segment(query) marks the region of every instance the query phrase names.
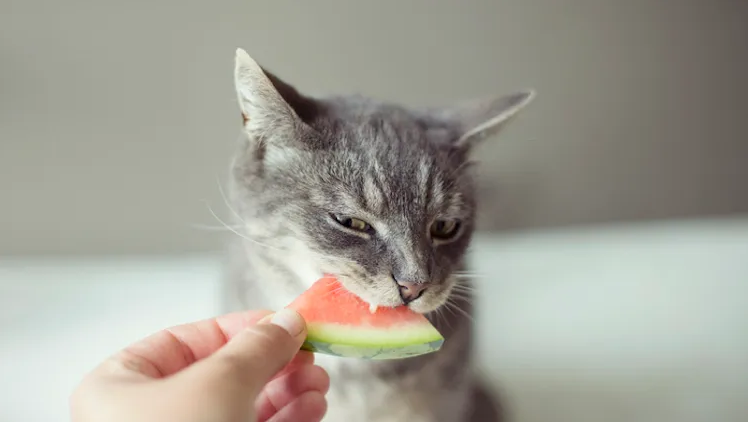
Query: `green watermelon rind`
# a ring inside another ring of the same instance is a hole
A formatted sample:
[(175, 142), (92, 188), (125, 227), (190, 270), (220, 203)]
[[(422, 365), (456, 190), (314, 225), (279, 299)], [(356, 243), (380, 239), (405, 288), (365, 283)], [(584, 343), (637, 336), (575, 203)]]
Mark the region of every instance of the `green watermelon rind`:
[(302, 349), (313, 352), (342, 357), (369, 359), (399, 359), (432, 353), (437, 351), (442, 347), (444, 340), (440, 333), (429, 323), (424, 318), (424, 323), (407, 324), (389, 329), (347, 326), (336, 324), (308, 324), (308, 335)]
[(323, 354), (346, 358), (352, 358), (376, 360), (380, 360), (401, 359), (429, 354), (437, 351), (442, 347), (444, 340), (440, 339), (425, 343), (396, 346), (377, 346), (371, 345), (367, 346), (348, 344), (332, 343), (307, 339), (302, 345), (302, 349), (310, 352)]
[(424, 318), (419, 321), (407, 321), (384, 327), (379, 327), (326, 323), (307, 322), (308, 339), (334, 344), (347, 344), (365, 347), (370, 346), (374, 347), (384, 345), (391, 347), (409, 346), (413, 344), (426, 343), (442, 339), (441, 334)]

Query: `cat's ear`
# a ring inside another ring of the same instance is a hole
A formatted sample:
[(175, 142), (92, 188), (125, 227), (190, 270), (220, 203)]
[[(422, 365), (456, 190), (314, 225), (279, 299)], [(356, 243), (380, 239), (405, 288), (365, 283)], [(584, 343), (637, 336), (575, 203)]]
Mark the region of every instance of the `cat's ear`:
[(456, 130), (457, 135), (453, 140), (453, 144), (459, 148), (469, 148), (484, 139), (498, 134), (517, 114), (535, 98), (535, 90), (526, 90), (512, 94), (475, 100), (452, 106), (430, 111), (431, 116), (442, 122), (447, 124)]
[(243, 121), (244, 128), (249, 137), (264, 143), (270, 141), (269, 137), (290, 139), (295, 138), (301, 121), (296, 113), (277, 90), (268, 76), (258, 64), (242, 49), (236, 49), (234, 77), (236, 93)]

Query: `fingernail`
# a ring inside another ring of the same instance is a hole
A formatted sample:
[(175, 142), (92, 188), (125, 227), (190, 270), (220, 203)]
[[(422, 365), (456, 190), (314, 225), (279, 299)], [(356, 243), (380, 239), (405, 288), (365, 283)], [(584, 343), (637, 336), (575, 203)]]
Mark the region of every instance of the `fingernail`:
[(291, 309), (283, 309), (272, 315), (272, 316), (269, 322), (282, 328), (288, 332), (293, 337), (299, 336), (305, 327), (305, 323), (301, 316), (295, 311)]

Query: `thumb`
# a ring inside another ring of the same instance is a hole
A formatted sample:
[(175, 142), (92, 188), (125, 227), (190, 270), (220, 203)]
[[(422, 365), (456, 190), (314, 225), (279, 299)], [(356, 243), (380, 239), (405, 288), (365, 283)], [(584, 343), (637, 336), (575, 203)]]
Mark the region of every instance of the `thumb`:
[(307, 333), (305, 321), (295, 310), (284, 309), (262, 319), (256, 324), (237, 334), (224, 346), (212, 355), (193, 365), (188, 370), (192, 376), (198, 377), (202, 382), (219, 383), (228, 388), (237, 389), (252, 397), (259, 395), (266, 383), (289, 363), (299, 351)]

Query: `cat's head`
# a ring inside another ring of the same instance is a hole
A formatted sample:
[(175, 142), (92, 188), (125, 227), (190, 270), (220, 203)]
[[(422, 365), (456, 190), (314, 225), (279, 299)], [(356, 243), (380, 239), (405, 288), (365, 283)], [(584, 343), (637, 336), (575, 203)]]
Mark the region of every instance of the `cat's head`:
[(453, 273), (460, 269), (474, 228), (476, 201), (470, 162), (472, 149), (479, 140), (495, 134), (532, 99), (534, 93), (526, 92), (441, 108), (416, 110), (357, 97), (320, 100), (305, 96), (262, 68), (242, 50), (236, 50), (235, 84), (243, 123), (242, 143), (233, 165), (233, 202), (242, 219), (247, 237), (286, 256), (290, 267), (300, 272), (335, 274), (347, 289), (373, 305), (394, 306), (406, 303), (414, 310), (425, 314), (445, 304), (456, 282)]

